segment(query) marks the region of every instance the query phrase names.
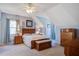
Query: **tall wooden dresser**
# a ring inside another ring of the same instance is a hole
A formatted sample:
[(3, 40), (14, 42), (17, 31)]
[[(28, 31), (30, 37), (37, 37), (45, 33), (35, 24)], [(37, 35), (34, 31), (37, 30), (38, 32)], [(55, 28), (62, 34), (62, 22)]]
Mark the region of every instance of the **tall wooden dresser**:
[(74, 39), (76, 40), (70, 40), (72, 41), (65, 42), (64, 47), (64, 54), (67, 56), (79, 56), (79, 39)]
[(61, 45), (64, 46), (64, 44), (66, 41), (73, 40), (76, 38), (77, 34), (77, 32), (76, 34), (77, 30), (72, 28), (64, 28), (66, 29), (61, 29)]

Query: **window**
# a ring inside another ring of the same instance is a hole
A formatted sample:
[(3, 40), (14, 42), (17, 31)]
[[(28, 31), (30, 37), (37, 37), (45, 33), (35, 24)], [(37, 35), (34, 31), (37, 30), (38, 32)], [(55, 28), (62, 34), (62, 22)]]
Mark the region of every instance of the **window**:
[(10, 29), (10, 35), (15, 34), (16, 34), (16, 20), (10, 20), (10, 27), (9, 25)]

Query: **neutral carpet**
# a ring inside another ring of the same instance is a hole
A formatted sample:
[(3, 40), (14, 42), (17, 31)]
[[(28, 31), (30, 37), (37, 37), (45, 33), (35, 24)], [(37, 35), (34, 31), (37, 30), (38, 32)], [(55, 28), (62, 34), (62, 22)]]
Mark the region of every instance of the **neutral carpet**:
[(64, 56), (64, 48), (60, 46), (59, 45), (51, 48), (40, 51), (34, 50), (36, 49), (31, 49), (23, 44), (19, 44), (21, 45), (14, 45), (4, 46), (0, 47), (0, 56)]

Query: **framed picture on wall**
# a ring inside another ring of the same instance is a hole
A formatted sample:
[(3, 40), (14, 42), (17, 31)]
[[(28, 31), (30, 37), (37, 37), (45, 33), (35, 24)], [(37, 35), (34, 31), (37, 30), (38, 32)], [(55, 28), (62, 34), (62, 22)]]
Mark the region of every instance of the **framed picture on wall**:
[(31, 20), (26, 20), (26, 27), (33, 27), (33, 21)]

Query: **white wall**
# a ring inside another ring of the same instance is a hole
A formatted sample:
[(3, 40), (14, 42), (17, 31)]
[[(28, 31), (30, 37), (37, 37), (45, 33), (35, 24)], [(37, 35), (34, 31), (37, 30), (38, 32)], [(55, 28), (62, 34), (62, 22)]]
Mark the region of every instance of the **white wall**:
[(79, 4), (60, 4), (55, 7), (50, 9), (46, 12), (43, 14), (46, 15), (48, 18), (49, 16), (49, 18), (56, 27), (56, 31), (55, 29), (56, 33), (56, 37), (59, 43), (60, 43), (60, 28), (79, 28)]
[[(78, 16), (78, 14), (79, 14), (78, 11), (79, 9), (77, 7), (78, 7), (77, 5), (74, 4), (59, 4), (59, 5), (57, 5), (56, 7), (52, 8), (45, 13), (50, 18), (50, 20), (52, 20), (52, 21), (56, 26), (59, 26), (59, 27), (75, 27), (78, 26), (78, 17), (77, 16)], [(76, 7), (75, 10), (74, 7)], [(76, 12), (76, 14), (74, 14)], [(77, 8), (77, 9), (76, 9)]]
[[(20, 23), (23, 28), (35, 28), (35, 23), (34, 19), (30, 18), (31, 17), (26, 17), (26, 19), (22, 20), (24, 19), (20, 19)], [(33, 26), (31, 27), (26, 27), (26, 20), (32, 20), (33, 22)]]

